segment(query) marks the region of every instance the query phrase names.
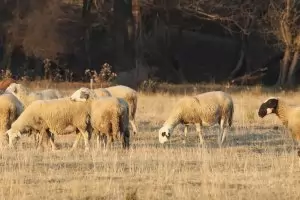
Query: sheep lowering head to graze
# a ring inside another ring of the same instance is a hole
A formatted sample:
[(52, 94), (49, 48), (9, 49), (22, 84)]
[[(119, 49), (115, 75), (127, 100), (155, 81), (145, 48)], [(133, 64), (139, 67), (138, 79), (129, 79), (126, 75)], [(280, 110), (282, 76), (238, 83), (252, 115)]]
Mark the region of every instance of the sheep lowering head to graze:
[(13, 83), (5, 90), (15, 95), (24, 105), (26, 107), (32, 102), (36, 100), (45, 100), (62, 98), (63, 97), (61, 93), (58, 90), (54, 89), (48, 89), (34, 92), (30, 91), (30, 89), (22, 85), (22, 84)]
[(122, 140), (123, 148), (129, 148), (129, 142), (130, 134), (128, 126), (129, 126), (129, 108), (128, 104), (124, 99), (115, 97), (98, 97), (94, 95), (94, 91), (87, 88), (81, 88), (75, 92), (71, 95), (70, 99), (74, 101), (90, 103), (91, 109), (90, 118), (92, 131), (97, 137), (97, 141), (98, 149), (100, 146), (100, 138), (104, 139), (105, 146), (111, 145), (114, 140), (118, 140), (121, 136)]
[[(271, 97), (266, 100), (260, 105), (258, 113), (259, 117), (263, 118), (267, 115), (272, 114), (276, 114), (283, 124), (290, 132), (294, 141), (294, 143), (298, 143), (298, 149), (300, 145), (300, 106), (294, 106), (288, 105), (285, 101), (280, 98), (276, 97)], [(298, 154), (300, 157), (300, 150), (298, 150)]]
[(27, 110), (28, 109), (24, 109), (27, 111), (21, 114), (17, 120), (12, 123), (11, 128), (5, 133), (8, 135), (9, 139), (9, 143), (10, 147), (14, 147), (13, 146), (17, 140), (18, 139), (24, 134), (30, 134), (35, 133), (33, 134), (39, 133), (42, 135), (45, 130), (45, 134), (48, 130), (48, 127), (44, 121), (38, 116), (35, 115), (35, 111), (31, 109)]
[[(28, 127), (30, 129), (39, 130), (42, 128), (36, 125), (42, 125), (44, 130), (49, 130), (51, 133), (60, 135), (65, 134), (65, 130), (69, 127), (75, 127), (77, 132), (78, 132), (83, 136), (85, 143), (85, 151), (89, 150), (89, 143), (90, 135), (88, 132), (90, 120), (89, 118), (90, 112), (90, 106), (87, 105), (86, 102), (76, 102), (72, 101), (68, 98), (60, 98), (62, 99), (42, 100), (38, 100), (31, 103), (25, 110), (19, 118), (14, 122), (19, 125), (17, 125), (7, 132), (9, 136), (13, 136), (10, 140), (10, 145), (12, 146), (12, 141), (16, 136), (21, 135), (17, 132), (27, 132)], [(73, 144), (72, 151), (77, 145), (79, 137), (77, 137)]]
[(200, 143), (203, 144), (204, 142), (201, 129), (204, 126), (211, 126), (217, 124), (221, 125), (220, 126), (219, 145), (222, 145), (225, 139), (226, 133), (225, 129), (227, 125), (231, 128), (233, 117), (234, 107), (232, 99), (230, 95), (221, 91), (213, 91), (204, 93), (194, 96), (190, 96), (184, 97), (177, 102), (172, 111), (169, 117), (165, 122), (163, 126), (159, 131), (159, 142), (164, 143), (169, 140), (174, 128), (179, 124), (184, 124), (185, 128), (184, 132), (186, 138), (187, 130), (187, 124), (191, 123), (196, 125), (196, 129), (199, 135)]

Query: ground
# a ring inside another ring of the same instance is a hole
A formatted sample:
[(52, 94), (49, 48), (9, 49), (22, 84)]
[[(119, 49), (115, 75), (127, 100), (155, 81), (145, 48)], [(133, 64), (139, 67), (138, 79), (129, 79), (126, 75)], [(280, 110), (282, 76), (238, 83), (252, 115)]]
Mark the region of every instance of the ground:
[[(83, 140), (75, 152), (68, 152), (75, 137), (74, 135), (58, 136), (54, 139), (62, 151), (56, 152), (46, 151), (41, 153), (33, 148), (33, 138), (25, 136), (20, 139), (15, 150), (2, 150), (0, 160), (0, 199), (90, 199), (165, 199), (183, 199), (270, 199), (274, 200), (293, 199), (299, 199), (300, 193), (300, 160), (292, 146), (292, 139), (277, 117), (269, 115), (262, 119), (258, 117), (257, 112), (259, 105), (269, 96), (279, 96), (285, 99), (291, 104), (299, 104), (300, 95), (296, 93), (266, 91), (259, 86), (241, 90), (226, 88), (224, 85), (224, 90), (229, 92), (233, 97), (235, 109), (233, 126), (229, 131), (227, 139), (223, 148), (219, 148), (217, 144), (217, 136), (218, 126), (204, 129), (204, 138), (207, 143), (207, 148), (199, 148), (194, 126), (190, 126), (186, 144), (182, 143), (181, 133), (183, 132), (183, 126), (178, 126), (173, 134), (169, 143), (162, 145), (158, 143), (158, 130), (162, 125), (176, 101), (185, 94), (172, 95), (166, 92), (151, 94), (139, 93), (137, 116), (139, 134), (131, 137), (131, 149), (127, 152), (122, 150), (120, 143), (116, 143), (114, 149), (106, 152), (102, 150), (98, 151), (92, 148), (89, 153), (84, 153)], [(205, 91), (212, 91), (215, 87), (207, 86)], [(67, 95), (74, 90), (63, 89)], [(193, 93), (199, 93), (204, 91), (196, 88)]]

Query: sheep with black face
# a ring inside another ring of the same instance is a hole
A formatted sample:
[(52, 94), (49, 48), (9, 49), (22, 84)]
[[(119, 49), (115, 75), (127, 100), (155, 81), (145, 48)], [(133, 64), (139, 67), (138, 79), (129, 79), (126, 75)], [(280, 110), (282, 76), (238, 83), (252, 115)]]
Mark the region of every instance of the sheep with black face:
[[(276, 114), (283, 124), (290, 132), (294, 141), (298, 143), (298, 146), (300, 146), (300, 107), (298, 106), (294, 106), (288, 105), (285, 101), (280, 98), (276, 97), (271, 97), (269, 98), (263, 102), (260, 107), (258, 113), (259, 117), (263, 118), (265, 116), (273, 113)], [(298, 154), (300, 157), (300, 151), (299, 149)]]

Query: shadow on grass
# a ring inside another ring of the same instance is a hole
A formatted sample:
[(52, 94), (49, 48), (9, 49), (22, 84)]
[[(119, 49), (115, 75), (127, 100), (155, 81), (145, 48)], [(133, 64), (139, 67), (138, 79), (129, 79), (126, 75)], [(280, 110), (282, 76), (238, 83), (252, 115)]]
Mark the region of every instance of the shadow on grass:
[[(261, 153), (267, 151), (274, 151), (278, 153), (293, 150), (293, 143), (287, 132), (283, 127), (269, 126), (253, 126), (249, 127), (239, 127), (229, 130), (226, 139), (221, 148), (235, 148), (246, 147), (251, 151), (258, 153)], [(181, 148), (196, 148), (201, 147), (199, 142), (198, 135), (194, 129), (195, 128), (190, 128), (186, 138), (184, 138), (182, 127), (175, 130), (169, 141), (164, 144), (160, 144), (158, 140), (158, 134), (152, 132), (148, 133), (140, 133), (144, 135), (135, 136), (137, 137), (133, 138), (133, 147), (137, 149), (145, 147), (156, 148), (170, 148), (174, 149)], [(209, 149), (215, 149), (220, 148), (218, 144), (218, 131), (219, 129), (217, 125), (216, 127), (206, 128), (203, 129), (203, 136), (205, 143), (205, 147)]]

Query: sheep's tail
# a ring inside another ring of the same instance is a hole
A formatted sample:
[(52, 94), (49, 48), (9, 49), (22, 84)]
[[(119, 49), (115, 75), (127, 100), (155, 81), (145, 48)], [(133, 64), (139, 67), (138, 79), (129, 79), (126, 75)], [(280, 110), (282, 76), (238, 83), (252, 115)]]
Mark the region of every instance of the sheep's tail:
[(130, 100), (131, 101), (131, 105), (129, 105), (129, 114), (130, 120), (134, 120), (136, 111), (137, 109), (137, 97), (131, 97)]
[(120, 132), (122, 131), (120, 125), (121, 120), (121, 116), (119, 114), (118, 116), (114, 118), (114, 121), (113, 119), (111, 123), (112, 129), (112, 136), (114, 140), (116, 140), (120, 138)]
[(229, 111), (228, 122), (228, 126), (231, 127), (233, 122), (234, 107), (232, 102), (231, 107)]

